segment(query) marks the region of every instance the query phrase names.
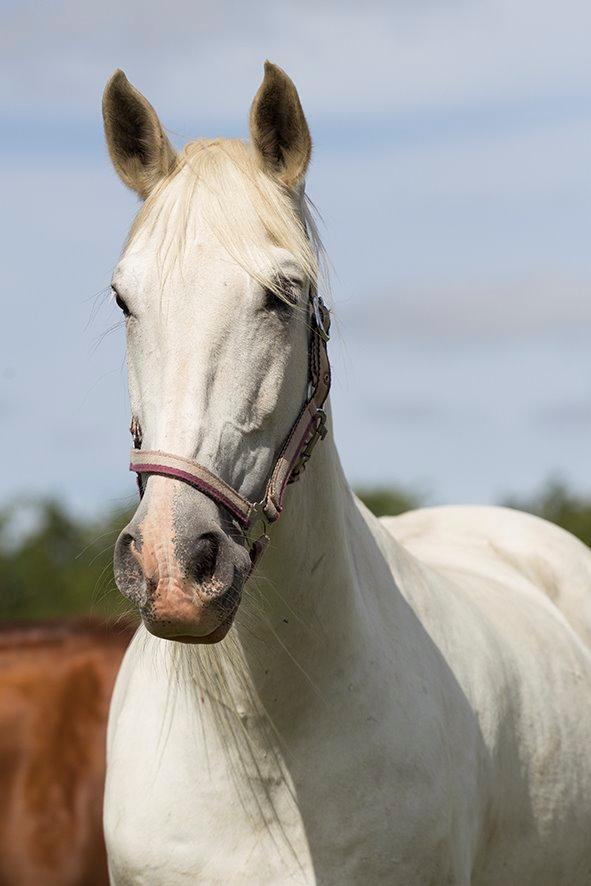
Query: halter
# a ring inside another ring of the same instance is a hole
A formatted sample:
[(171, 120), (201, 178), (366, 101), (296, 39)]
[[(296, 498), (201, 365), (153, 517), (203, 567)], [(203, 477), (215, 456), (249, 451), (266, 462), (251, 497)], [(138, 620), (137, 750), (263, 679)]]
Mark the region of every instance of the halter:
[(143, 494), (142, 476), (153, 474), (179, 479), (196, 488), (225, 509), (246, 532), (259, 520), (263, 525), (263, 534), (251, 543), (249, 552), (253, 569), (268, 541), (266, 526), (278, 520), (283, 510), (286, 486), (300, 477), (317, 443), (326, 436), (326, 414), (323, 408), (330, 390), (331, 376), (327, 348), (330, 325), (330, 313), (315, 288), (311, 287), (308, 301), (311, 329), (308, 351), (308, 396), (288, 434), (280, 450), (267, 483), (263, 499), (256, 503), (248, 500), (220, 477), (196, 461), (158, 450), (141, 450), (141, 431), (137, 418), (132, 418), (131, 429), (135, 447), (131, 450), (130, 470), (137, 474), (140, 498)]

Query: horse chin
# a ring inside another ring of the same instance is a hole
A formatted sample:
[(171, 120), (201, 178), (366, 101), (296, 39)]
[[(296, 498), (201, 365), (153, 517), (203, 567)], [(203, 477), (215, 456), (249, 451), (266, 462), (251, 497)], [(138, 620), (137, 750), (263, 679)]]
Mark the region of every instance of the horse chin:
[(226, 620), (210, 633), (205, 636), (198, 636), (186, 635), (169, 638), (177, 642), (193, 645), (200, 644), (206, 645), (218, 643), (224, 639), (232, 626), (234, 619), (234, 615), (230, 615)]
[(220, 642), (225, 638), (233, 624), (236, 613), (236, 610), (226, 617), (218, 626), (208, 633), (203, 635), (188, 633), (178, 633), (168, 630), (164, 626), (153, 623), (142, 615), (142, 621), (147, 630), (155, 636), (170, 641), (191, 645), (211, 645)]

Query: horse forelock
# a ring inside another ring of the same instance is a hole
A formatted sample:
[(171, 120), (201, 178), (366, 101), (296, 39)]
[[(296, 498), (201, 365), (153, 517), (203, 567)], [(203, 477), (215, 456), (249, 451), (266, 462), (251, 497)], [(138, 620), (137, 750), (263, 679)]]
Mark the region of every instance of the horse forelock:
[(132, 225), (125, 249), (132, 250), (146, 238), (157, 248), (160, 275), (166, 279), (190, 259), (198, 224), (204, 222), (209, 232), (247, 273), (280, 298), (285, 297), (270, 244), (288, 250), (303, 274), (318, 287), (323, 250), (310, 205), (303, 192), (292, 192), (263, 170), (249, 145), (239, 140), (225, 139), (202, 139), (188, 143), (178, 155), (177, 163), (171, 173), (159, 182), (140, 209)]

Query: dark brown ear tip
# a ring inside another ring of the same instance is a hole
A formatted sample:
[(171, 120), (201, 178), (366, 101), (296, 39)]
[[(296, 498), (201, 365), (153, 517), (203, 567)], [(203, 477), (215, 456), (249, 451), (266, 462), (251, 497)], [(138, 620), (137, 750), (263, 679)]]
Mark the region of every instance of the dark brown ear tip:
[(105, 88), (105, 92), (112, 88), (122, 87), (128, 84), (129, 82), (127, 77), (123, 70), (118, 68), (111, 76), (108, 81)]
[(107, 83), (104, 90), (102, 99), (103, 113), (106, 113), (111, 105), (132, 89), (131, 85), (128, 80), (125, 74), (121, 69), (117, 69), (110, 78)]
[(288, 83), (293, 85), (291, 80), (284, 70), (279, 66), (267, 59), (264, 64), (264, 80), (268, 82), (272, 81)]

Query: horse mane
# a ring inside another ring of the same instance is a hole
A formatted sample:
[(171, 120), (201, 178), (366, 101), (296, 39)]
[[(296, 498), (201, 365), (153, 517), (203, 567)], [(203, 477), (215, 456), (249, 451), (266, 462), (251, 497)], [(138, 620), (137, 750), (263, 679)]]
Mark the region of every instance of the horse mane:
[(269, 241), (289, 252), (305, 276), (317, 287), (324, 253), (309, 203), (303, 194), (294, 194), (262, 169), (252, 148), (243, 141), (230, 139), (194, 140), (183, 148), (171, 173), (160, 181), (140, 209), (133, 223), (126, 246), (130, 249), (141, 235), (157, 238), (162, 277), (167, 278), (180, 263), (181, 258), (194, 241), (196, 217), (205, 222), (233, 259), (264, 287), (280, 297), (285, 297), (269, 246)]

